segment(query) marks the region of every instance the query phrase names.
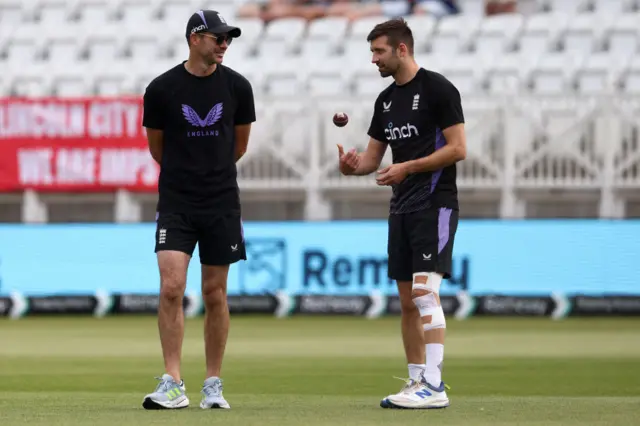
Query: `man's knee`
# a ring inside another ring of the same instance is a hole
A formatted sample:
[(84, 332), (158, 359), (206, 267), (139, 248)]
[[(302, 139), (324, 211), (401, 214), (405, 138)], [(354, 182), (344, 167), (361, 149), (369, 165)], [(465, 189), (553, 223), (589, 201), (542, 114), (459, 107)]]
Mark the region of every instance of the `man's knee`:
[(404, 315), (416, 315), (418, 311), (416, 306), (412, 298), (412, 281), (397, 281), (397, 284), (400, 302), (401, 314)]
[(443, 310), (440, 303), (439, 292), (442, 279), (442, 275), (435, 273), (416, 273), (413, 280), (411, 296), (413, 302), (420, 313), (424, 329), (427, 330), (442, 328), (446, 328), (446, 323)]
[(161, 282), (160, 295), (162, 298), (174, 300), (182, 298), (186, 287), (186, 271), (188, 266), (189, 258), (187, 254), (180, 252), (167, 252), (158, 252), (158, 260)]
[(203, 268), (203, 276), (202, 293), (205, 306), (210, 307), (226, 303), (227, 289), (228, 266), (207, 266)]

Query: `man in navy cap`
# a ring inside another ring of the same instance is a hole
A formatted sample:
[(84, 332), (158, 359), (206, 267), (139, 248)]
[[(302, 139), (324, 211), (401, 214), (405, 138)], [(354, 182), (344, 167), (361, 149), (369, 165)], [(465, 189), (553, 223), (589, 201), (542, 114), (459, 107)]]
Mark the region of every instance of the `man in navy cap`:
[(185, 35), (189, 46), (189, 58), (154, 79), (148, 86), (144, 95), (143, 125), (146, 129), (150, 152), (160, 166), (156, 220), (155, 245), (160, 276), (160, 294), (158, 310), (158, 324), (165, 369), (154, 392), (144, 397), (143, 404), (144, 409), (176, 409), (190, 406), (180, 371), (181, 353), (184, 329), (183, 298), (186, 287), (187, 269), (197, 243), (202, 275), (202, 294), (205, 310), (205, 351), (207, 372), (202, 390), (201, 408), (231, 408), (222, 395), (221, 367), (229, 329), (229, 312), (226, 298), (227, 278), (230, 265), (246, 258), (237, 179), (236, 163), (246, 152), (252, 122), (256, 120), (252, 86), (246, 78), (222, 64), (225, 53), (234, 39), (241, 35), (241, 29), (229, 25), (218, 12), (209, 10), (193, 13), (188, 22)]

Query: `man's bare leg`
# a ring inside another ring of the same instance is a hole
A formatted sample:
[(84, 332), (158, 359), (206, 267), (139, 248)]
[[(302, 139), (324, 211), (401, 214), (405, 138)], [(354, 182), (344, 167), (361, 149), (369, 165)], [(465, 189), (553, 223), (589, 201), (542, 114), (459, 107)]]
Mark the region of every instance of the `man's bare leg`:
[(185, 253), (176, 251), (161, 251), (157, 254), (161, 280), (161, 285), (158, 312), (158, 325), (166, 373), (172, 376), (176, 382), (181, 382), (180, 364), (184, 330), (183, 298), (186, 287), (187, 268), (191, 257)]
[(446, 322), (442, 308), (439, 295), (439, 291), (442, 279), (442, 275), (434, 273), (420, 273), (414, 275), (413, 292), (414, 302), (420, 311), (421, 319), (421, 323), (424, 330), (424, 335), (426, 359), (426, 365), (424, 377), (429, 384), (436, 388), (440, 387), (442, 380), (442, 366), (444, 354), (444, 346), (446, 326)]
[(176, 251), (159, 251), (157, 256), (161, 280), (158, 314), (158, 326), (165, 367), (165, 373), (154, 391), (144, 397), (142, 406), (147, 410), (187, 408), (190, 402), (185, 394), (185, 387), (181, 380), (180, 365), (184, 329), (183, 298), (186, 285), (186, 277), (190, 256), (182, 252)]
[(424, 332), (420, 317), (420, 313), (412, 298), (412, 281), (398, 281), (397, 283), (401, 306), (401, 324), (402, 336), (406, 358), (408, 364), (409, 378), (419, 381), (425, 368), (425, 355)]
[(206, 369), (207, 370), (203, 390), (204, 397), (201, 402), (201, 408), (231, 408), (222, 395), (222, 382), (220, 378), (222, 365), (229, 329), (229, 311), (227, 301), (227, 281), (229, 265), (214, 266), (202, 265), (202, 291), (205, 309), (204, 331), (205, 345)]
[(204, 331), (207, 378), (212, 377), (220, 377), (221, 368), (229, 330), (229, 312), (227, 302), (227, 281), (229, 266), (202, 266), (202, 292), (205, 309)]
[(415, 273), (412, 288), (412, 295), (413, 301), (419, 312), (420, 322), (423, 329), (423, 341), (425, 342), (426, 366), (423, 376), (417, 383), (413, 383), (403, 392), (388, 396), (386, 406), (419, 409), (442, 408), (449, 406), (449, 401), (441, 375), (444, 349), (444, 335), (446, 323), (443, 311), (440, 303), (439, 292), (442, 276), (436, 273), (428, 273)]
[[(420, 313), (412, 298), (412, 281), (397, 281), (398, 290), (401, 306), (401, 331), (405, 354), (408, 365), (408, 373), (409, 377), (412, 381), (405, 384), (399, 393), (401, 393), (421, 382), (425, 368), (425, 356), (424, 333), (420, 317)], [(389, 402), (389, 398), (393, 395), (389, 395), (381, 401), (380, 406), (383, 408), (391, 408), (394, 406)]]

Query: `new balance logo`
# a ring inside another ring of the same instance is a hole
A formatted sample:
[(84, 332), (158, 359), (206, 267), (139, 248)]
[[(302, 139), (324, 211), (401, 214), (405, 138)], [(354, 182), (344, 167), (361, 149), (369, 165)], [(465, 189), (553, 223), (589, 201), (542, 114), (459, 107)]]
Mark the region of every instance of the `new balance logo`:
[(427, 397), (432, 395), (430, 392), (424, 389), (423, 390), (416, 392), (415, 395), (418, 396), (423, 399)]
[(164, 230), (163, 228), (159, 230), (158, 237), (158, 244), (162, 244), (166, 243), (166, 236), (167, 232), (165, 228)]
[(419, 106), (420, 95), (419, 94), (415, 94), (413, 98), (412, 110), (417, 110)]

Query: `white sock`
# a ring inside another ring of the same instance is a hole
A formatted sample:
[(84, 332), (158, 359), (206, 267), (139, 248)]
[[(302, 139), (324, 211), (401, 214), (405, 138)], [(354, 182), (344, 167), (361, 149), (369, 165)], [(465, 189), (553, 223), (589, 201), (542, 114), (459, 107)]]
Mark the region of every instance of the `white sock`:
[(418, 382), (420, 381), (426, 367), (426, 365), (424, 364), (408, 364), (408, 366), (409, 378), (413, 380)]
[(431, 343), (432, 344), (426, 344), (426, 365), (424, 377), (428, 383), (435, 387), (439, 387), (442, 380), (442, 376), (441, 365), (443, 361), (444, 351), (444, 345)]

